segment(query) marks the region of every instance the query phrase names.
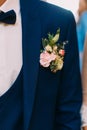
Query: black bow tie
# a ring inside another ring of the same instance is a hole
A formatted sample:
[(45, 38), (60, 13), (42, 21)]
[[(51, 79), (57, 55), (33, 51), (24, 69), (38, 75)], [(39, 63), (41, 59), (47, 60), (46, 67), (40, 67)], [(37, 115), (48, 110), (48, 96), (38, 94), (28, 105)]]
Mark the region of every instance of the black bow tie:
[(7, 12), (0, 11), (0, 22), (2, 22), (8, 24), (15, 24), (16, 20), (16, 14), (14, 10), (11, 10)]

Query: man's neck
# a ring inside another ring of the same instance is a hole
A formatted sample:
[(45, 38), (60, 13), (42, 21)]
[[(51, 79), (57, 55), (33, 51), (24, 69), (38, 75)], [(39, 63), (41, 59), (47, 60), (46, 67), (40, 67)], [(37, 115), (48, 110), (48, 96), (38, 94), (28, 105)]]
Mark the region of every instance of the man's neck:
[(0, 0), (0, 6), (2, 6), (6, 1), (7, 0)]

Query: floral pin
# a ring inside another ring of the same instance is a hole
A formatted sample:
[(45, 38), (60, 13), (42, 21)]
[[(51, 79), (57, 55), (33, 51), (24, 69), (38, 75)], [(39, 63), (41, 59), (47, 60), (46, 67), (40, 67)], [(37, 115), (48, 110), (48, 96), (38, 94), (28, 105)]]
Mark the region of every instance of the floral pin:
[(55, 35), (55, 36), (50, 34), (49, 32), (48, 37), (48, 39), (44, 38), (46, 39), (42, 39), (42, 44), (44, 49), (42, 50), (41, 51), (40, 58), (40, 62), (41, 66), (46, 67), (44, 68), (50, 67), (51, 71), (55, 73), (56, 72), (59, 70), (61, 70), (63, 68), (64, 60), (65, 50), (65, 46), (67, 42), (58, 43), (59, 38), (60, 34), (60, 29), (58, 29), (56, 34)]

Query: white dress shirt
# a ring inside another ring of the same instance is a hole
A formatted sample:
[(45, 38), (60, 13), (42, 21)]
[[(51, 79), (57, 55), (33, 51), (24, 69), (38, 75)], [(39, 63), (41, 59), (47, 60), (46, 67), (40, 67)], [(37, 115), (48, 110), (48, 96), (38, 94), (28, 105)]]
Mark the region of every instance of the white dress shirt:
[(19, 0), (7, 0), (0, 8), (0, 10), (6, 12), (13, 9), (16, 13), (16, 15), (17, 19), (15, 24), (14, 25), (10, 25), (2, 23), (0, 23), (0, 96), (1, 96), (10, 88), (17, 78), (19, 74), (22, 67), (22, 31), (21, 22), (20, 5)]
[(85, 105), (83, 104), (81, 111), (82, 123), (82, 127), (83, 127), (87, 126), (87, 105)]

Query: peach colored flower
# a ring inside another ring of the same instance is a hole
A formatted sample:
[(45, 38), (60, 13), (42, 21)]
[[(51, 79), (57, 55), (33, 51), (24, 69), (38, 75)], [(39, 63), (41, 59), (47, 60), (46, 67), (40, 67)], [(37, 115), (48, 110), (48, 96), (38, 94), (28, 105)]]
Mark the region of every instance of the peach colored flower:
[(57, 51), (58, 47), (56, 45), (54, 46), (53, 47), (53, 51)]
[(48, 44), (45, 48), (46, 51), (48, 52), (52, 52), (52, 47), (49, 45)]
[(51, 61), (54, 61), (56, 59), (56, 55), (52, 53), (51, 54), (46, 51), (44, 53), (43, 51), (40, 55), (40, 64), (44, 67), (49, 67)]
[(63, 60), (62, 59), (58, 59), (58, 62), (56, 70), (57, 68), (57, 70), (61, 70), (63, 67)]

